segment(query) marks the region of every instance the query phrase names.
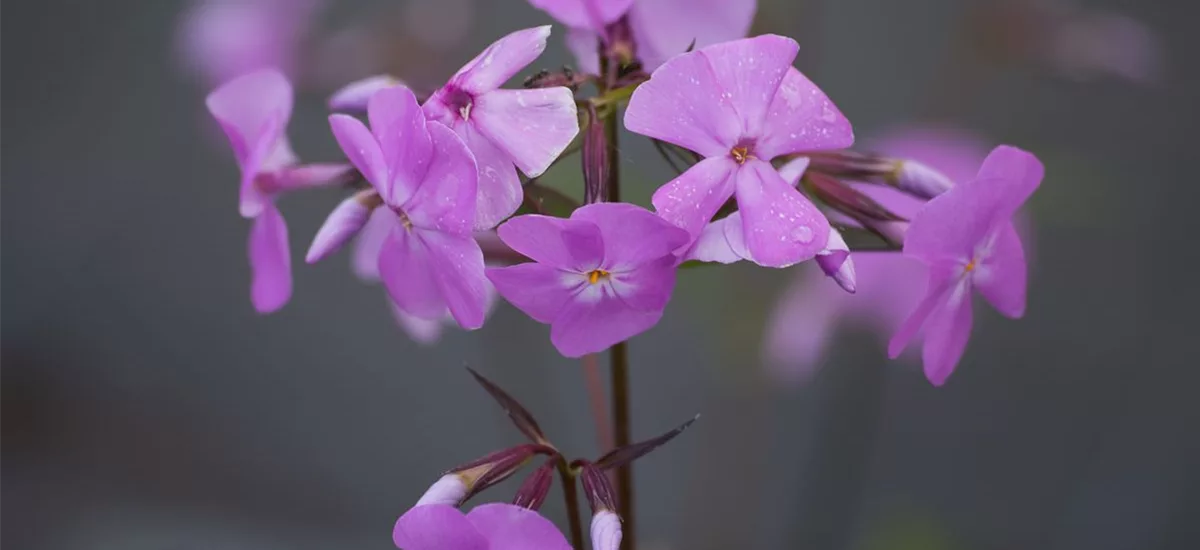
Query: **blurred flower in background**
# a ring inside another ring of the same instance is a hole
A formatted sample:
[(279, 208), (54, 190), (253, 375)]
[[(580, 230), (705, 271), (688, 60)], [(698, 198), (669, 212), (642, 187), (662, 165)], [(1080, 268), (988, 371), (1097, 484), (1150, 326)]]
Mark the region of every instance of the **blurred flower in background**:
[(280, 69), (290, 76), (299, 69), (298, 54), (315, 18), (324, 7), (323, 0), (195, 0), (183, 14), (177, 38), (179, 51), (185, 66), (205, 81), (214, 85), (257, 69), (272, 67)]

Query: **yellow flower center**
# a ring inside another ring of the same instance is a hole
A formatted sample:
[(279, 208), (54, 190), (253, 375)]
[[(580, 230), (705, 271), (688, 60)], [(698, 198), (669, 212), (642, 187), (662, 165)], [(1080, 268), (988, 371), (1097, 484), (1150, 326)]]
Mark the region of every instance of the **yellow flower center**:
[(606, 271), (601, 269), (597, 269), (592, 271), (588, 273), (588, 279), (589, 283), (594, 285), (599, 283), (602, 280), (606, 280), (610, 277), (610, 273)]
[(748, 147), (740, 146), (732, 149), (731, 154), (735, 161), (739, 164), (744, 164), (750, 155)]
[(966, 273), (970, 273), (971, 272), (975, 269), (977, 264), (977, 260), (976, 259), (972, 259), (969, 263), (965, 265), (964, 269)]

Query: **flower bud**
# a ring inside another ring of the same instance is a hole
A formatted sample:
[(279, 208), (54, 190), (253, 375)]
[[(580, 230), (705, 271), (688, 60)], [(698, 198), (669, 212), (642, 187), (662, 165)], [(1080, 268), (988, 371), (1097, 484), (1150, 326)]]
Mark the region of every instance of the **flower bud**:
[(843, 289), (847, 292), (852, 293), (856, 292), (856, 276), (853, 261), (850, 255), (849, 248), (841, 234), (835, 228), (830, 228), (829, 237), (825, 249), (819, 252), (815, 258), (817, 263), (827, 276), (831, 277)]
[(556, 456), (552, 456), (547, 460), (524, 481), (513, 500), (513, 504), (537, 511), (545, 501), (552, 483), (552, 477), (555, 468), (560, 458)]
[(336, 251), (357, 234), (364, 226), (369, 218), (372, 211), (382, 203), (378, 194), (372, 190), (366, 190), (358, 193), (339, 204), (331, 213), (318, 232), (306, 256), (306, 262), (310, 264), (317, 262)]
[(908, 194), (925, 199), (931, 199), (950, 189), (954, 182), (941, 172), (923, 163), (909, 159), (895, 161), (895, 170), (886, 178), (888, 182)]
[(464, 500), (468, 490), (467, 484), (461, 476), (455, 473), (449, 473), (444, 475), (429, 488), (417, 502), (415, 506), (434, 504), (444, 504), (452, 506), (457, 506)]
[(588, 125), (584, 132), (582, 151), (582, 160), (585, 189), (584, 194), (584, 204), (590, 204), (607, 200), (609, 174), (608, 141), (604, 126), (597, 114), (594, 104), (589, 103), (588, 116)]
[(590, 532), (593, 550), (617, 550), (620, 546), (622, 539), (622, 529), (620, 517), (612, 510), (600, 510), (593, 517)]
[(476, 494), (506, 479), (515, 473), (537, 454), (549, 455), (555, 453), (553, 449), (542, 445), (530, 444), (526, 444), (493, 453), (471, 463), (459, 467), (451, 471), (446, 475), (457, 475), (463, 482), (467, 490), (461, 500), (465, 501)]
[(885, 221), (879, 220), (867, 219), (862, 222), (868, 229), (882, 237), (890, 243), (898, 247), (903, 246), (905, 235), (909, 226), (909, 222), (900, 220), (896, 221)]

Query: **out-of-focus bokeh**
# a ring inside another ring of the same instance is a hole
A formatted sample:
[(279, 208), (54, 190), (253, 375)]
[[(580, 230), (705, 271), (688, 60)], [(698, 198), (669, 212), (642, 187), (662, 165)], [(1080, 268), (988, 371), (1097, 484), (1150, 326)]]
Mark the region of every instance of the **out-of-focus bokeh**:
[[(767, 320), (789, 284), (815, 265), (775, 271), (740, 265), (687, 271), (660, 326), (631, 341), (634, 435), (650, 436), (701, 412), (701, 421), (676, 441), (638, 463), (639, 538), (645, 549), (745, 548), (894, 549), (1062, 549), (1195, 548), (1200, 542), (1200, 452), (1197, 362), (1196, 199), (1197, 5), (1189, 1), (761, 0), (753, 32), (789, 34), (802, 44), (798, 65), (839, 104), (863, 143), (901, 127), (951, 126), (972, 131), (987, 145), (1013, 143), (1039, 154), (1048, 169), (1030, 208), (1033, 259), (1028, 316), (1014, 323), (981, 306), (967, 354), (945, 388), (932, 388), (912, 360), (888, 361), (878, 334), (845, 323), (807, 377), (779, 377), (761, 352)], [(391, 524), (443, 470), (518, 441), (519, 436), (461, 367), (469, 363), (525, 401), (560, 447), (584, 456), (596, 453), (580, 365), (555, 353), (543, 327), (503, 304), (477, 333), (448, 332), (436, 347), (417, 345), (396, 328), (381, 288), (357, 281), (345, 253), (313, 267), (301, 264), (302, 252), (341, 192), (329, 189), (285, 198), (296, 276), (294, 300), (276, 315), (257, 316), (248, 302), (247, 223), (237, 215), (237, 167), (202, 105), (214, 72), (238, 70), (194, 63), (206, 37), (235, 35), (188, 19), (198, 2), (9, 0), (3, 18), (2, 402), (3, 546), (12, 549), (258, 549), (391, 548)], [(256, 31), (239, 37), (296, 43), (285, 55), (300, 90), (290, 136), (303, 159), (334, 160), (339, 153), (325, 122), (324, 98), (343, 82), (385, 71), (431, 89), (496, 37), (550, 20), (521, 0), (345, 0), (287, 12), (270, 37)], [(643, 202), (671, 173), (642, 138), (625, 133), (623, 168), (631, 197)], [(570, 161), (543, 179), (578, 194), (581, 178)], [(570, 63), (558, 26), (548, 53), (530, 69)], [(565, 527), (557, 488), (543, 511)], [(479, 500), (509, 500), (516, 482), (510, 481)]]

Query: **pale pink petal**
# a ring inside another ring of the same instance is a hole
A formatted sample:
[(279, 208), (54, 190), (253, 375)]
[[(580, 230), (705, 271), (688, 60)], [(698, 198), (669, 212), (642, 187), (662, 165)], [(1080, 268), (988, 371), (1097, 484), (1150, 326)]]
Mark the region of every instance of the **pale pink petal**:
[(492, 91), (500, 87), (509, 79), (534, 61), (545, 50), (547, 39), (551, 32), (551, 27), (547, 25), (514, 32), (496, 41), (461, 69), (451, 80), (451, 85), (473, 94), (479, 94)]
[[(282, 135), (282, 131), (291, 115), (293, 104), (293, 91), (290, 83), (282, 73), (274, 69), (263, 69), (236, 78), (219, 87), (207, 96), (206, 105), (213, 117), (218, 121), (229, 138), (240, 166), (246, 167), (246, 163), (254, 157), (261, 162)], [(274, 118), (283, 124), (268, 124)]]
[(486, 275), (501, 296), (535, 320), (547, 324), (552, 323), (564, 306), (575, 294), (583, 284), (588, 284), (582, 275), (563, 271), (543, 264), (530, 262), (508, 267), (490, 267), (486, 269)]
[(368, 105), (368, 111), (371, 131), (377, 141), (386, 163), (390, 179), (387, 183), (389, 191), (381, 193), (390, 205), (401, 205), (407, 202), (424, 180), (434, 149), (424, 114), (411, 90), (403, 86), (381, 89), (370, 98)]
[(750, 28), (756, 8), (756, 0), (642, 0), (635, 3), (629, 14), (629, 23), (638, 48), (638, 55), (647, 70), (653, 70), (667, 60), (686, 51), (691, 46), (702, 48), (709, 45), (745, 37)]
[(943, 385), (963, 355), (972, 327), (971, 285), (965, 282), (954, 286), (947, 297), (945, 304), (933, 313), (926, 325), (922, 353), (924, 370), (929, 381), (936, 386)]
[(540, 176), (572, 141), (579, 131), (577, 110), (572, 92), (564, 87), (518, 90), (498, 90), (478, 96), (471, 112), (471, 120), (478, 130), (509, 157), (528, 177)]
[(328, 163), (315, 163), (288, 167), (271, 175), (269, 186), (276, 191), (282, 192), (350, 184), (357, 175), (356, 170), (348, 164)]
[(673, 256), (665, 256), (630, 271), (614, 272), (610, 275), (610, 285), (613, 291), (631, 308), (643, 311), (662, 311), (668, 303), (675, 284), (677, 261)]
[(457, 323), (464, 329), (472, 330), (481, 327), (485, 318), (488, 289), (488, 283), (485, 276), (483, 255), (478, 244), (471, 235), (455, 235), (431, 230), (414, 230), (427, 248), (434, 279), (437, 284), (446, 306)]
[(743, 259), (753, 261), (752, 255), (746, 243), (745, 234), (745, 224), (741, 212), (735, 212), (726, 218), (726, 222), (723, 226), (724, 234), (726, 242), (733, 254)]
[(572, 550), (564, 536), (553, 523), (536, 512), (520, 506), (501, 503), (490, 503), (475, 507), (466, 517), (477, 531), (483, 535), (489, 542), (488, 550)]
[[(270, 192), (261, 184), (271, 182), (272, 175), (266, 172), (268, 164), (267, 160), (274, 156), (272, 153), (280, 150), (279, 145), (286, 142), (281, 138), (275, 141), (274, 146), (262, 146), (254, 148), (241, 168), (241, 177), (239, 189), (239, 212), (244, 218), (257, 217), (272, 200)], [(277, 115), (268, 120), (262, 133), (266, 135), (279, 135), (282, 131), (282, 126), (285, 122)]]
[(756, 150), (761, 158), (768, 159), (790, 153), (848, 148), (854, 141), (853, 131), (849, 121), (822, 91), (798, 70), (793, 68), (788, 70), (769, 108), (763, 133), (757, 143)]
[(329, 110), (359, 113), (366, 112), (370, 98), (378, 91), (391, 87), (405, 85), (402, 81), (389, 75), (375, 75), (352, 82), (344, 86), (331, 95), (328, 101)]
[(626, 203), (597, 203), (579, 208), (571, 215), (571, 219), (593, 222), (599, 229), (605, 248), (603, 269), (614, 272), (626, 270), (669, 255), (675, 250), (687, 244), (690, 238), (688, 233), (642, 207)]
[(403, 311), (394, 301), (388, 298), (388, 305), (397, 323), (412, 340), (420, 344), (429, 345), (437, 342), (440, 338), (444, 328), (444, 322), (440, 320), (425, 319), (413, 316)]
[(523, 199), (523, 190), (511, 158), (477, 130), (473, 124), (462, 123), (455, 126), (455, 131), (465, 142), (476, 160), (477, 166), (477, 192), (474, 229), (479, 230), (491, 229), (514, 213), (519, 207)]
[(1002, 145), (992, 150), (981, 166), (975, 179), (982, 180), (995, 178), (1004, 180), (1004, 186), (989, 188), (988, 191), (995, 193), (995, 202), (997, 210), (993, 215), (996, 224), (1010, 219), (1035, 191), (1039, 187), (1044, 175), (1044, 166), (1033, 154), (1012, 146)]
[(1011, 318), (1019, 318), (1023, 316), (1026, 305), (1027, 266), (1022, 243), (1012, 223), (1001, 225), (992, 239), (979, 254), (980, 258), (971, 275), (972, 281), (981, 294), (1002, 314)]
[(348, 115), (334, 114), (329, 117), (330, 126), (336, 140), (349, 161), (358, 169), (363, 176), (390, 205), (391, 190), (386, 159), (375, 138), (370, 131), (362, 122)]
[[(693, 260), (705, 262), (715, 262), (725, 264), (733, 263), (746, 259), (733, 250), (726, 238), (726, 229), (732, 225), (738, 226), (738, 234), (740, 235), (741, 218), (736, 212), (728, 217), (713, 221), (704, 227), (699, 236), (683, 256), (683, 260)], [(735, 220), (730, 219), (737, 215)]]
[(749, 160), (736, 173), (737, 200), (742, 217), (744, 238), (753, 260), (760, 265), (771, 267), (785, 267), (812, 258), (826, 246), (830, 226), (823, 214), (801, 193), (787, 184), (769, 164), (760, 160)]
[(557, 21), (569, 27), (597, 31), (601, 31), (603, 26), (614, 22), (628, 11), (634, 0), (528, 0), (531, 5), (544, 11)]
[(442, 503), (413, 507), (397, 520), (393, 533), (393, 541), (396, 546), (404, 550), (490, 550), (489, 542), (457, 508)]
[(359, 278), (369, 281), (375, 281), (379, 279), (379, 259), (380, 253), (388, 236), (393, 229), (400, 229), (400, 221), (393, 211), (387, 208), (376, 208), (359, 234), (354, 246), (352, 257), (352, 269)]
[(590, 528), (590, 534), (593, 550), (619, 550), (623, 537), (621, 519), (615, 512), (605, 509), (600, 509), (594, 514)]
[(250, 232), (248, 250), (252, 271), (251, 299), (256, 310), (261, 313), (270, 313), (283, 307), (291, 297), (292, 287), (291, 264), (287, 225), (276, 207), (268, 201), (254, 222)]
[[(739, 115), (743, 125), (743, 135), (751, 138), (763, 135), (764, 119), (786, 73), (790, 70), (799, 48), (798, 44), (792, 39), (776, 35), (763, 35), (758, 37), (729, 41), (709, 46), (699, 50), (708, 60), (717, 80), (722, 86), (727, 100), (732, 104)], [(776, 156), (763, 151), (763, 158), (770, 159)], [(768, 128), (777, 121), (771, 121)]]
[(930, 275), (924, 297), (908, 317), (903, 321), (890, 340), (888, 346), (888, 356), (893, 359), (899, 356), (921, 329), (932, 314), (944, 305), (951, 294), (961, 291), (957, 288), (964, 285), (962, 277), (955, 272), (954, 266), (942, 265), (931, 266)]
[(334, 209), (319, 230), (306, 256), (305, 261), (310, 264), (315, 263), (338, 250), (364, 227), (373, 210), (373, 206), (368, 206), (368, 200), (356, 195), (344, 200)]
[(572, 28), (567, 31), (565, 41), (568, 48), (576, 58), (576, 67), (578, 71), (587, 74), (599, 74), (599, 35), (592, 31), (576, 28)]
[(778, 172), (781, 178), (791, 186), (796, 187), (800, 182), (810, 163), (810, 157), (798, 157), (789, 161), (779, 168)]
[(1009, 220), (997, 217), (1004, 189), (1010, 180), (1001, 178), (989, 178), (961, 183), (934, 199), (926, 203), (913, 218), (905, 235), (904, 244), (904, 255), (920, 259), (928, 264), (952, 262), (965, 265), (973, 259), (977, 248), (999, 223), (1004, 223)]
[(397, 225), (390, 233), (384, 244), (378, 259), (380, 276), (390, 296), (402, 310), (411, 315), (428, 319), (439, 319), (446, 313), (447, 305), (437, 279), (439, 275), (436, 269), (428, 247), (414, 232)]
[(573, 358), (602, 351), (613, 345), (645, 331), (654, 326), (662, 316), (662, 310), (644, 311), (631, 308), (621, 299), (611, 294), (589, 300), (576, 300), (567, 303), (553, 322), (551, 332), (551, 341), (562, 355)]
[(743, 135), (743, 121), (733, 105), (724, 95), (723, 84), (714, 73), (707, 59), (698, 51), (674, 57), (654, 71), (650, 80), (639, 86), (632, 95), (624, 117), (624, 124), (630, 131), (681, 146), (707, 157), (728, 157), (731, 150)]
[(402, 206), (414, 225), (452, 234), (469, 236), (474, 224), (477, 184), (477, 171), (474, 158), (464, 142), (451, 130), (438, 122), (429, 122), (428, 130), (432, 145), (432, 153), (414, 195)]
[(522, 215), (509, 220), (497, 228), (497, 233), (504, 243), (517, 252), (536, 261), (553, 267), (578, 273), (586, 273), (601, 266), (604, 255), (603, 240), (599, 229), (594, 223), (578, 220), (564, 219), (540, 215)]
[(652, 202), (659, 216), (697, 236), (729, 197), (733, 194), (735, 187), (735, 179), (733, 175), (737, 167), (731, 157), (723, 156), (706, 159), (693, 166), (677, 178), (660, 187), (653, 195)]

